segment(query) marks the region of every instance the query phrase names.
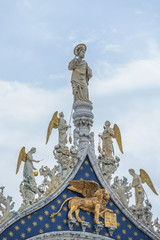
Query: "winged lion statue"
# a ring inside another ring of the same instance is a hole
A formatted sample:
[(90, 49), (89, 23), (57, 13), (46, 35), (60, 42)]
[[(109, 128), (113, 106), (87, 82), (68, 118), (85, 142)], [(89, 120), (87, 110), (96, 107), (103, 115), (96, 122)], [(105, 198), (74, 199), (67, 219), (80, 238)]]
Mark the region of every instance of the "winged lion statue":
[(51, 218), (52, 218), (60, 212), (64, 204), (69, 200), (68, 205), (69, 209), (68, 216), (69, 219), (75, 219), (72, 214), (75, 213), (75, 216), (78, 222), (83, 222), (81, 218), (79, 217), (79, 213), (81, 209), (84, 211), (89, 212), (94, 214), (94, 222), (98, 224), (99, 222), (100, 224), (99, 217), (105, 218), (104, 217), (106, 212), (113, 214), (112, 210), (106, 208), (106, 204), (107, 204), (110, 197), (108, 191), (105, 189), (101, 189), (99, 188), (99, 184), (93, 181), (75, 180), (71, 180), (68, 182), (72, 185), (68, 187), (69, 190), (77, 192), (83, 195), (84, 198), (78, 197), (71, 197), (65, 200), (62, 204), (60, 208), (56, 213), (52, 213), (50, 217)]

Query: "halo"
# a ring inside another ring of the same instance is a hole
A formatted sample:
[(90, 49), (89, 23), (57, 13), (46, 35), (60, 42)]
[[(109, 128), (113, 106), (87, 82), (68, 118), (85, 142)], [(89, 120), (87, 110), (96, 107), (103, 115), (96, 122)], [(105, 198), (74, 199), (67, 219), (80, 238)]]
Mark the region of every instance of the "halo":
[(81, 48), (85, 50), (86, 52), (87, 48), (86, 45), (82, 43), (80, 44), (79, 44), (74, 48), (74, 52), (75, 56), (78, 56), (78, 50)]

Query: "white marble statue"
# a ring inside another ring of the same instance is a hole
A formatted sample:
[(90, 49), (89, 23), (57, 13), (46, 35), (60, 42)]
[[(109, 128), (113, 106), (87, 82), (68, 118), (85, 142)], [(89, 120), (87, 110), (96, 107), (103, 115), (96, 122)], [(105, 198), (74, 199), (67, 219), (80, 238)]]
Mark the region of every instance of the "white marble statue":
[(33, 166), (33, 162), (39, 163), (41, 161), (37, 160), (34, 160), (32, 155), (36, 152), (36, 148), (34, 147), (33, 146), (27, 154), (25, 152), (25, 147), (22, 147), (21, 151), (20, 151), (18, 160), (17, 165), (16, 174), (18, 173), (19, 169), (20, 166), (22, 161), (24, 161), (23, 176), (23, 178), (30, 178), (30, 183), (31, 181), (33, 185), (36, 185), (34, 173), (34, 170), (38, 170)]
[(136, 207), (140, 207), (138, 206), (142, 207), (143, 206), (144, 198), (144, 189), (143, 189), (141, 177), (137, 174), (135, 172), (133, 169), (129, 169), (129, 172), (133, 178), (132, 182), (132, 186), (135, 190), (135, 197)]
[(62, 111), (59, 115), (59, 122), (58, 126), (59, 136), (59, 146), (66, 146), (67, 142), (67, 131), (69, 127), (70, 129), (70, 126), (66, 124), (66, 120), (64, 119), (64, 115)]
[(68, 128), (72, 127), (66, 124), (66, 119), (65, 121), (63, 112), (59, 113), (59, 118), (57, 117), (58, 111), (56, 111), (53, 115), (53, 116), (49, 124), (47, 132), (46, 144), (47, 144), (53, 128), (58, 128), (59, 135), (58, 142), (58, 146), (61, 147), (65, 147), (67, 143), (67, 132)]
[(72, 70), (72, 74), (71, 81), (73, 92), (74, 99), (74, 103), (77, 102), (86, 102), (91, 103), (89, 99), (88, 88), (89, 80), (92, 76), (92, 71), (89, 67), (86, 61), (82, 59), (85, 57), (86, 45), (84, 44), (80, 44), (76, 46), (74, 50), (75, 58), (69, 63), (68, 68), (70, 70)]
[(30, 151), (28, 152), (26, 156), (26, 160), (24, 164), (23, 173), (23, 177), (25, 178), (30, 177), (30, 183), (31, 181), (32, 185), (36, 185), (37, 186), (36, 182), (35, 181), (34, 170), (38, 170), (34, 167), (33, 162), (37, 163), (41, 162), (38, 160), (34, 160), (32, 155), (36, 152), (36, 148), (32, 147)]
[(105, 122), (104, 130), (102, 134), (99, 134), (100, 138), (101, 136), (102, 142), (102, 148), (105, 153), (105, 156), (108, 158), (113, 158), (113, 143), (112, 138), (114, 137), (114, 133), (113, 128), (110, 127), (110, 122), (108, 121)]
[(154, 221), (154, 225), (156, 228), (156, 232), (158, 235), (159, 237), (160, 235), (160, 224), (158, 220), (158, 219), (157, 217)]
[(132, 187), (131, 184), (128, 183), (127, 178), (123, 177), (123, 179), (119, 179), (117, 175), (114, 179), (114, 182), (111, 187), (112, 187), (115, 192), (116, 192), (120, 199), (126, 207), (128, 207), (129, 201), (129, 200), (132, 195), (131, 191), (130, 191)]
[(35, 180), (34, 171), (35, 169), (37, 173), (37, 169), (33, 166), (33, 162), (39, 163), (41, 161), (37, 160), (34, 160), (32, 155), (36, 152), (36, 148), (32, 147), (30, 151), (26, 154), (25, 151), (25, 147), (22, 147), (21, 151), (20, 151), (18, 160), (17, 165), (16, 174), (17, 174), (22, 161), (24, 161), (23, 176), (23, 180), (20, 185), (20, 192), (23, 199), (23, 204), (22, 202), (20, 209), (17, 211), (21, 211), (23, 210), (30, 205), (32, 205), (35, 201), (35, 196), (36, 194), (40, 195), (39, 189), (38, 189), (36, 181)]
[(123, 152), (122, 145), (121, 134), (119, 128), (115, 123), (113, 128), (110, 127), (111, 123), (108, 121), (105, 122), (104, 130), (102, 134), (99, 134), (99, 138), (100, 136), (102, 140), (102, 149), (105, 154), (105, 157), (109, 159), (113, 159), (114, 158), (113, 155), (114, 151), (112, 138), (116, 138), (117, 143), (119, 147), (119, 151), (120, 150), (122, 154)]
[(53, 155), (54, 153), (55, 158), (57, 161), (59, 168), (59, 173), (60, 181), (63, 177), (63, 181), (66, 171), (68, 174), (68, 169), (70, 169), (71, 160), (70, 153), (68, 146), (66, 146), (67, 142), (67, 133), (68, 129), (72, 126), (67, 125), (65, 118), (64, 120), (64, 116), (63, 112), (59, 113), (59, 119), (58, 116), (58, 111), (56, 111), (53, 115), (53, 116), (49, 124), (47, 133), (46, 144), (47, 144), (53, 128), (57, 128), (58, 130), (58, 143), (54, 148)]
[(155, 194), (158, 195), (158, 194), (149, 176), (146, 172), (145, 170), (141, 169), (140, 170), (140, 175), (136, 174), (134, 170), (135, 169), (129, 169), (129, 172), (133, 178), (132, 182), (132, 186), (135, 190), (135, 195), (136, 207), (143, 207), (144, 197), (145, 197), (145, 193), (144, 189), (142, 185), (144, 183), (146, 183)]

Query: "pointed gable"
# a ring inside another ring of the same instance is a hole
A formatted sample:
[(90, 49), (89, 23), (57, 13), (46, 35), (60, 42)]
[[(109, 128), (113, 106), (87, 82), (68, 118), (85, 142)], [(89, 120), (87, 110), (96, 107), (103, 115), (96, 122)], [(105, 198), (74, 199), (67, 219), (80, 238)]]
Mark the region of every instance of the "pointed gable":
[[(59, 213), (55, 217), (51, 219), (50, 216), (53, 212), (57, 212), (64, 201), (68, 198), (76, 196), (82, 197), (81, 194), (76, 193), (71, 191), (67, 188), (69, 184), (67, 181), (71, 179), (76, 180), (92, 180), (98, 183), (101, 188), (106, 188), (108, 191), (111, 197), (106, 207), (113, 210), (117, 215), (118, 228), (114, 232), (111, 238), (107, 228), (105, 227), (99, 232), (100, 236), (109, 237), (105, 239), (122, 239), (135, 240), (139, 239), (143, 240), (152, 239), (159, 239), (154, 237), (153, 233), (139, 223), (135, 224), (138, 220), (134, 221), (134, 218), (114, 194), (108, 185), (106, 181), (102, 175), (97, 163), (96, 163), (94, 154), (93, 154), (92, 150), (88, 148), (83, 154), (81, 160), (76, 164), (75, 168), (71, 174), (57, 191), (52, 195), (48, 198), (29, 209), (11, 219), (10, 223), (5, 223), (3, 227), (5, 229), (1, 234), (1, 240), (22, 239), (28, 239), (32, 237), (40, 235), (41, 237), (45, 233), (70, 231), (68, 224), (68, 203), (66, 202)], [(95, 233), (95, 224), (93, 220), (93, 214), (80, 210), (79, 217), (80, 215), (81, 219), (90, 223), (86, 229), (86, 233)], [(77, 222), (74, 224), (73, 231), (82, 232), (81, 223)], [(105, 220), (101, 219), (99, 220), (103, 222)], [(129, 213), (131, 217), (129, 217)]]

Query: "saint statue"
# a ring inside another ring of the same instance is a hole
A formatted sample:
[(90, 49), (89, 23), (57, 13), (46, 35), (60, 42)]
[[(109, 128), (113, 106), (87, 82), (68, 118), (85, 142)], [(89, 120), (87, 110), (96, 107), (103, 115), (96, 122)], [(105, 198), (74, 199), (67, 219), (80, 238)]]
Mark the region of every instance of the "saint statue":
[(89, 80), (92, 76), (92, 71), (89, 67), (86, 61), (82, 59), (85, 57), (85, 53), (87, 48), (85, 44), (78, 44), (74, 49), (75, 58), (69, 63), (68, 68), (70, 70), (72, 70), (72, 74), (71, 81), (73, 92), (74, 99), (74, 103), (77, 102), (86, 102), (91, 103), (91, 101), (89, 99), (88, 88)]

